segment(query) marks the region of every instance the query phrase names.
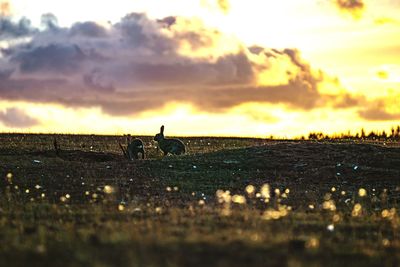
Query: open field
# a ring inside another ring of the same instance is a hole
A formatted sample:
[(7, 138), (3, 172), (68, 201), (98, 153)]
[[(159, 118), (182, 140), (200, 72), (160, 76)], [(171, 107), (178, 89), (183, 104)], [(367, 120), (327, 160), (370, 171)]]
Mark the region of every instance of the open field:
[(400, 192), (400, 144), (395, 142), (317, 141), (280, 141), (257, 139), (219, 138), (182, 138), (188, 149), (188, 155), (162, 158), (151, 137), (141, 137), (146, 146), (146, 160), (129, 162), (123, 156), (117, 142), (124, 142), (123, 137), (109, 136), (82, 136), (56, 135), (57, 140), (62, 150), (57, 157), (53, 147), (53, 135), (31, 135), (1, 134), (0, 139), (0, 260), (0, 265), (9, 266), (339, 266), (400, 266), (400, 220), (398, 216)]

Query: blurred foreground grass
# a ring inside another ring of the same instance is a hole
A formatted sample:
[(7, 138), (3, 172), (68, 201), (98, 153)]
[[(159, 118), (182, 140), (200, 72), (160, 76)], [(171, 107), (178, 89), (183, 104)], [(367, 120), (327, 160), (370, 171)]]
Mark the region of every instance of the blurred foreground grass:
[(118, 141), (124, 142), (122, 137), (81, 136), (56, 136), (63, 152), (57, 158), (52, 148), (53, 135), (1, 135), (0, 160), (1, 189), (0, 204), (0, 265), (9, 266), (339, 266), (396, 266), (400, 265), (399, 206), (400, 150), (396, 144), (389, 146), (381, 144), (274, 141), (254, 139), (184, 138), (190, 152), (187, 156), (161, 159), (150, 138), (145, 138), (148, 160), (127, 163), (118, 149)]

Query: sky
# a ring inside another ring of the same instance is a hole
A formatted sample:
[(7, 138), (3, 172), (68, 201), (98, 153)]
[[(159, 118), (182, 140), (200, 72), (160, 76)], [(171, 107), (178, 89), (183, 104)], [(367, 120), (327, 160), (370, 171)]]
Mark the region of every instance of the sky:
[(388, 130), (400, 122), (400, 0), (282, 0), (278, 1), (252, 0), (126, 0), (101, 1), (0, 0), (0, 132), (115, 134), (154, 135), (165, 124), (165, 135), (186, 136), (201, 136), (296, 137), (317, 131), (329, 134), (367, 130)]

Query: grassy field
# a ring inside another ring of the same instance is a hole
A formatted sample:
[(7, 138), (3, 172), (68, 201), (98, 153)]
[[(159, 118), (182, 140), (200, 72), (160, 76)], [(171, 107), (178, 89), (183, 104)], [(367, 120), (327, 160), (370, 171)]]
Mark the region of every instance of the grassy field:
[[(109, 136), (35, 135), (1, 134), (0, 139), (0, 265), (5, 266), (400, 266), (399, 212), (400, 184), (400, 144), (393, 142), (327, 141), (303, 141), (226, 138), (182, 138), (188, 149), (187, 155), (162, 157), (151, 137), (141, 137), (146, 146), (146, 159), (130, 162), (123, 157), (117, 142), (125, 143), (123, 137)], [(53, 147), (54, 136), (62, 149), (57, 157)]]

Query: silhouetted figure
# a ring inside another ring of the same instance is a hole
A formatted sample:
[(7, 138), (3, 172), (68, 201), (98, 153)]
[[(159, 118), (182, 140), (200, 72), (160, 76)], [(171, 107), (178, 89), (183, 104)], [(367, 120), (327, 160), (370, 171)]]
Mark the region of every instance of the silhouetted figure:
[(163, 151), (165, 157), (168, 153), (175, 155), (180, 155), (185, 153), (185, 146), (183, 142), (181, 140), (177, 139), (173, 139), (165, 138), (164, 135), (164, 124), (160, 129), (160, 133), (156, 134), (153, 141), (157, 141), (160, 149)]

